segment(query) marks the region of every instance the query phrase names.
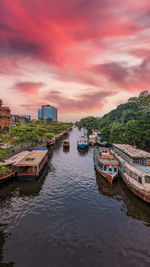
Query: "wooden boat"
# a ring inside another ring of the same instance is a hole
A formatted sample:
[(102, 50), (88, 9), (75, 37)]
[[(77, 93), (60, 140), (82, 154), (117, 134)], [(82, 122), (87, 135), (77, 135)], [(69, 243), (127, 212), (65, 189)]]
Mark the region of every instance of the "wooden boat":
[(119, 171), (120, 169), (121, 176), (123, 180), (132, 193), (143, 200), (149, 203), (150, 203), (150, 153), (141, 150), (126, 144), (114, 144), (113, 147), (113, 151), (116, 158), (118, 159), (120, 166)]
[(7, 181), (10, 179), (14, 179), (16, 176), (16, 171), (12, 170), (13, 171), (0, 177), (0, 183)]
[(70, 146), (70, 141), (68, 139), (64, 139), (66, 140), (63, 140), (63, 147), (65, 148), (69, 148)]
[(86, 136), (81, 136), (77, 143), (77, 148), (80, 149), (87, 149), (89, 145), (88, 140)]
[(35, 179), (39, 176), (48, 160), (48, 149), (44, 148), (37, 148), (31, 151), (31, 152), (15, 165), (16, 166), (17, 176), (18, 179), (24, 179), (26, 180)]
[(46, 146), (48, 149), (54, 146), (55, 144), (55, 138), (54, 136), (51, 140), (46, 143)]
[(114, 155), (112, 155), (110, 149), (108, 148), (103, 148), (99, 149), (95, 148), (94, 153), (94, 164), (96, 168), (96, 169), (108, 182), (112, 184), (114, 181), (118, 176), (118, 170), (119, 164), (118, 160), (114, 158)]

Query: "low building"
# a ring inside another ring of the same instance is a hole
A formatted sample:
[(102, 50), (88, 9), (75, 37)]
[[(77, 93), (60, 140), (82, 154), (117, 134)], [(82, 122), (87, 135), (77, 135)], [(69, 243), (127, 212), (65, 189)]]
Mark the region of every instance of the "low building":
[(11, 115), (12, 126), (15, 125), (16, 125), (16, 123), (24, 124), (31, 120), (31, 116), (29, 115)]
[(57, 121), (57, 109), (54, 107), (50, 105), (42, 105), (41, 109), (38, 109), (38, 119), (41, 120), (56, 121)]
[(12, 127), (11, 126), (11, 111), (9, 107), (3, 107), (2, 104), (3, 104), (1, 98), (0, 101), (0, 128), (3, 129), (7, 127), (8, 128)]

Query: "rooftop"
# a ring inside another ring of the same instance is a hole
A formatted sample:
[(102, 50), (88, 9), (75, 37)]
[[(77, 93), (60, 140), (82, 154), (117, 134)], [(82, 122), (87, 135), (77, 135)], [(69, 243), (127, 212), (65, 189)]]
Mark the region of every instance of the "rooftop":
[(33, 150), (16, 164), (17, 167), (22, 166), (37, 166), (42, 160), (47, 153), (47, 150)]
[(150, 153), (147, 152), (136, 148), (130, 145), (126, 144), (113, 144), (113, 146), (119, 149), (128, 155), (133, 158), (150, 158)]

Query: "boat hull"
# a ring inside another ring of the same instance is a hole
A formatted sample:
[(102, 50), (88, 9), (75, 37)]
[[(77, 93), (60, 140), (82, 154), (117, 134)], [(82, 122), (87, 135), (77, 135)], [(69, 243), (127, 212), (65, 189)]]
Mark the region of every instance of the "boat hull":
[(121, 168), (119, 171), (124, 182), (131, 192), (137, 197), (148, 203), (150, 203), (150, 193), (147, 192), (141, 189), (140, 189), (127, 180), (126, 176), (122, 173)]
[(0, 183), (5, 182), (11, 179), (14, 179), (16, 176), (16, 171), (8, 175), (4, 176), (0, 178)]
[(111, 184), (113, 184), (116, 179), (118, 178), (118, 174), (115, 176), (111, 176), (110, 174), (106, 173), (103, 172), (98, 169), (96, 163), (95, 165), (96, 171), (102, 176)]
[(78, 149), (87, 149), (88, 148), (88, 144), (79, 144), (77, 145)]

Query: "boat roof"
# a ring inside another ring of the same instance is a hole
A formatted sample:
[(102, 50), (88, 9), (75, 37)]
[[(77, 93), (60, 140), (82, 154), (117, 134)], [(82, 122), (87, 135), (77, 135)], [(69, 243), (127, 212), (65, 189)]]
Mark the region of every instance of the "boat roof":
[(15, 165), (19, 162), (26, 156), (31, 152), (28, 151), (23, 151), (19, 153), (15, 155), (14, 155), (8, 159), (3, 163), (2, 164), (3, 166), (10, 165)]
[(62, 141), (64, 142), (62, 143), (66, 142), (70, 142), (70, 140), (68, 139), (66, 139)]
[(104, 158), (98, 157), (98, 161), (104, 165), (117, 165), (118, 167), (119, 163), (118, 160), (114, 158), (115, 159)]
[(150, 158), (150, 153), (147, 152), (136, 148), (130, 145), (126, 144), (114, 144), (112, 145), (122, 151), (128, 155), (133, 158)]
[(15, 165), (18, 167), (21, 166), (37, 166), (42, 160), (47, 153), (47, 150), (33, 150)]

